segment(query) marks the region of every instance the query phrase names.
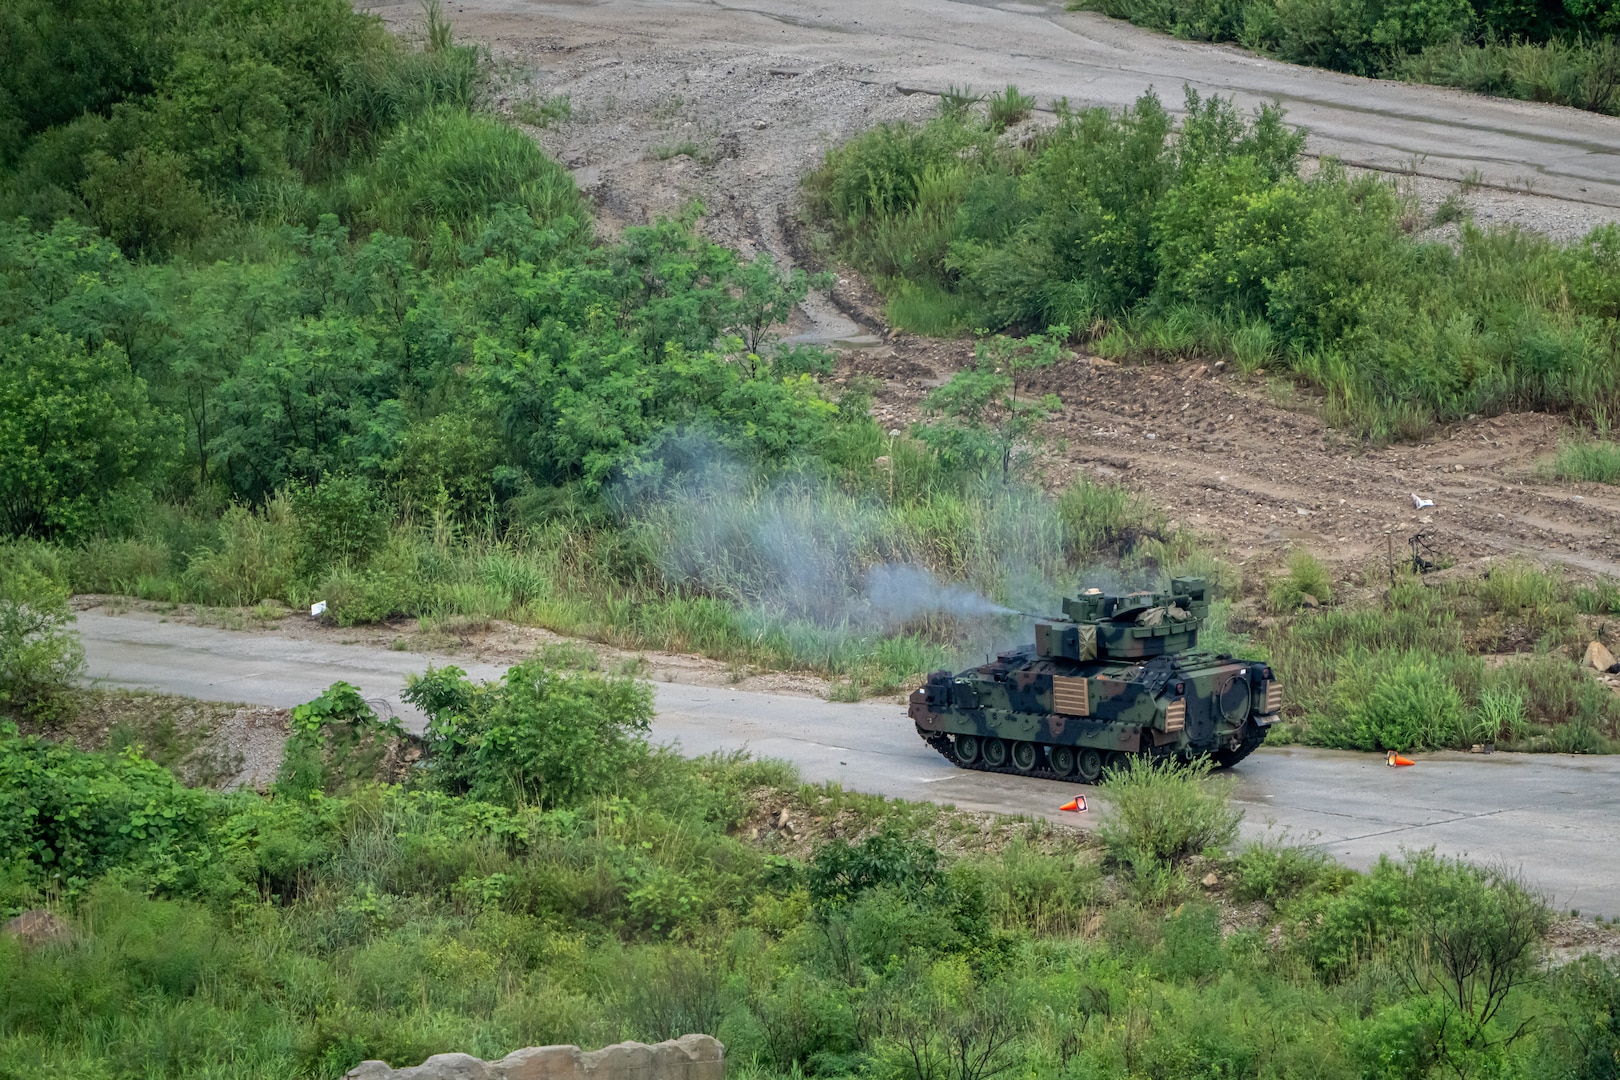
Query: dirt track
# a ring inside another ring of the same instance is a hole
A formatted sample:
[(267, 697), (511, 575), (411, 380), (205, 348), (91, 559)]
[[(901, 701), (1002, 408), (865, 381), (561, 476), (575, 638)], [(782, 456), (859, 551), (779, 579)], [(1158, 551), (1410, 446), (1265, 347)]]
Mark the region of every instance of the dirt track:
[[(956, 83), (986, 89), (1013, 82), (1045, 103), (1063, 95), (1076, 105), (1123, 106), (1151, 86), (1175, 106), (1183, 83), (1254, 106), (1275, 98), (1310, 131), (1309, 151), (1399, 173), (1428, 206), (1458, 189), (1455, 179), (1473, 170), (1486, 185), (1463, 196), (1480, 223), (1513, 223), (1568, 239), (1620, 216), (1620, 120), (1570, 110), (1356, 78), (1264, 60), (1236, 49), (1181, 42), (1049, 2), (792, 0), (461, 0), (448, 12), (460, 36), (489, 45), (500, 74), (496, 106), (515, 112), (553, 95), (569, 95), (572, 117), (534, 133), (574, 174), (609, 230), (704, 203), (703, 230), (723, 244), (790, 257), (799, 179), (831, 145), (878, 122), (933, 114), (934, 92)], [(1055, 432), (1066, 445), (1049, 467), (1055, 481), (1083, 469), (1147, 493), (1173, 518), (1223, 540), (1238, 559), (1271, 562), (1285, 545), (1303, 543), (1349, 568), (1403, 553), (1409, 536), (1428, 529), (1441, 555), (1460, 562), (1517, 554), (1620, 575), (1620, 494), (1611, 488), (1545, 483), (1537, 471), (1562, 434), (1559, 419), (1529, 414), (1465, 423), (1424, 444), (1371, 450), (1322, 425), (1306, 400), (1289, 401), (1261, 379), (1246, 382), (1192, 365), (1143, 371), (1083, 361), (1051, 373), (1050, 386), (1066, 404)], [(829, 297), (811, 298), (798, 332), (848, 346), (842, 371), (879, 374), (878, 415), (898, 422), (912, 417), (922, 393), (968, 359), (968, 344), (889, 336), (857, 281), (847, 281)], [(395, 26), (408, 27), (419, 13), (413, 0), (374, 6)], [(1415, 511), (1412, 493), (1434, 500), (1434, 508)]]

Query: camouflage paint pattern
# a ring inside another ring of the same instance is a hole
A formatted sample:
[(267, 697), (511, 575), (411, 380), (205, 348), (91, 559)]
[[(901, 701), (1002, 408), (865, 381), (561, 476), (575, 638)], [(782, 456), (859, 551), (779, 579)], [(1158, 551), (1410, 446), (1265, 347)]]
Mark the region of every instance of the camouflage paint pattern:
[[(1000, 654), (993, 662), (959, 673), (936, 672), (911, 696), (909, 713), (922, 737), (963, 767), (991, 767), (971, 756), (972, 749), (1002, 739), (1011, 771), (1067, 776), (1074, 750), (1090, 748), (1107, 753), (1190, 757), (1212, 753), (1221, 764), (1232, 764), (1259, 745), (1281, 702), (1281, 688), (1265, 663), (1194, 652), (1199, 624), (1207, 614), (1206, 586), (1201, 579), (1176, 579), (1169, 594), (1091, 595), (1064, 602), (1065, 613), (1088, 621), (1058, 620), (1037, 627), (1037, 644)], [(1010, 752), (1024, 742), (1037, 749), (1032, 766), (1029, 751)], [(1072, 750), (1055, 758), (1050, 753), (1061, 746)]]

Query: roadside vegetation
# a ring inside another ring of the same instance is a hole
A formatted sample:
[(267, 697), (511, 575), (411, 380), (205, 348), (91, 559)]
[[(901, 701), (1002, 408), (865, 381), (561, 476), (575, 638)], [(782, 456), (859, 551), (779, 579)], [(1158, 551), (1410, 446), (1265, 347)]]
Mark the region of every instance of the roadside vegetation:
[(1540, 0), (1534, 3), (1501, 3), (1496, 0), (1393, 0), (1347, 3), (1319, 0), (1070, 0), (1070, 10), (1089, 9), (1191, 40), (1230, 41), (1286, 61), (1361, 75), (1457, 87), (1485, 94), (1558, 104), (1613, 115), (1620, 114), (1620, 8), (1584, 0)]
[(1606, 1076), (1620, 1043), (1612, 1022), (1620, 972), (1599, 958), (1544, 964), (1545, 903), (1509, 875), (1416, 852), (1354, 874), (1307, 847), (1233, 845), (1236, 814), (1198, 773), (1139, 768), (1109, 780), (1101, 794), (1116, 810), (1097, 843), (1082, 833), (799, 785), (786, 766), (737, 758), (686, 760), (644, 742), (651, 697), (635, 681), (529, 663), (495, 684), (473, 685), (452, 668), (428, 671), (411, 692), (433, 719), (417, 762), (392, 786), (374, 781), (398, 739), (340, 684), (296, 713), (292, 748), (277, 784), (266, 794), (186, 788), (135, 749), (90, 753), (0, 728), (0, 914), (49, 905), (57, 920), (32, 940), (0, 935), (0, 1077), (335, 1077), (365, 1057), (405, 1065), (451, 1049), (493, 1058), (522, 1045), (717, 1034), (736, 1076), (1128, 1078), (1257, 1075), (1283, 1077)]
[(1603, 226), (1578, 243), (1563, 246), (1516, 230), (1482, 230), (1465, 222), (1450, 242), (1411, 236), (1417, 220), (1392, 183), (1370, 176), (1352, 178), (1329, 162), (1309, 177), (1299, 175), (1303, 136), (1273, 107), (1243, 118), (1229, 103), (1188, 94), (1186, 119), (1175, 121), (1151, 94), (1123, 112), (1060, 109), (1056, 125), (1008, 139), (985, 111), (944, 100), (937, 120), (880, 126), (829, 152), (805, 190), (831, 251), (869, 275), (888, 298), (890, 320), (918, 332), (1061, 327), (1102, 356), (1225, 357), (1245, 372), (1285, 373), (1320, 392), (1328, 421), (1374, 439), (1416, 437), (1441, 422), (1516, 408), (1543, 409), (1594, 423), (1615, 414), (1620, 398), (1613, 289), (1620, 231)]
[(1620, 750), (1620, 696), (1579, 663), (1590, 641), (1602, 638), (1615, 645), (1614, 617), (1620, 616), (1620, 592), (1611, 581), (1574, 587), (1560, 575), (1518, 560), (1498, 562), (1479, 576), (1397, 574), (1393, 580), (1369, 582), (1375, 595), (1336, 607), (1301, 604), (1299, 597), (1326, 584), (1319, 563), (1296, 555), (1287, 573), (1272, 581), (1267, 602), (1281, 615), (1256, 628), (1254, 645), (1265, 649), (1288, 689), (1287, 721), (1272, 736), (1343, 749), (1367, 750), (1465, 749), (1487, 743), (1505, 750), (1608, 754)]

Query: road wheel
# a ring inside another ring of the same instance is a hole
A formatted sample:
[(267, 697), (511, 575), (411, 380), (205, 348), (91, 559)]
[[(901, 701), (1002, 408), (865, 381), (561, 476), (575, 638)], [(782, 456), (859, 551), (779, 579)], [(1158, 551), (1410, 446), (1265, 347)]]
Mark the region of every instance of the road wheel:
[(1119, 751), (1110, 751), (1104, 758), (1104, 770), (1111, 772), (1122, 772), (1129, 769), (1132, 755)]
[(1011, 759), (1014, 767), (1018, 772), (1029, 773), (1035, 769), (1039, 760), (1039, 756), (1037, 744), (1025, 741), (1014, 741), (1011, 745)]
[(1090, 784), (1096, 783), (1101, 776), (1104, 766), (1103, 754), (1095, 748), (1086, 747), (1079, 751), (1076, 760), (1078, 778), (1083, 782)]
[(1047, 755), (1052, 771), (1059, 776), (1067, 776), (1074, 770), (1076, 763), (1076, 753), (1072, 747), (1064, 746), (1053, 746), (1048, 749)]
[(964, 765), (971, 766), (979, 760), (981, 749), (981, 743), (978, 736), (964, 734), (956, 736), (954, 749), (956, 760)]
[(983, 743), (981, 751), (985, 765), (990, 768), (999, 768), (1005, 765), (1008, 757), (1008, 749), (1006, 743), (1001, 739), (993, 737), (986, 737)]

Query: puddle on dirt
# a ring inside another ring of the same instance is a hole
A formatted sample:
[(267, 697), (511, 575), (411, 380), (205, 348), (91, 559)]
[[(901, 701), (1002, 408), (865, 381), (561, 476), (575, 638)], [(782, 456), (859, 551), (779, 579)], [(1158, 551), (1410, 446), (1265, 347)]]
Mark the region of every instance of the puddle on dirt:
[(877, 335), (867, 332), (823, 297), (811, 295), (799, 306), (799, 313), (810, 326), (784, 339), (785, 344), (819, 345), (835, 349), (866, 349), (882, 347), (885, 343)]

